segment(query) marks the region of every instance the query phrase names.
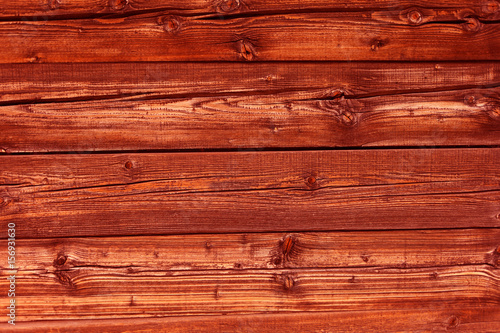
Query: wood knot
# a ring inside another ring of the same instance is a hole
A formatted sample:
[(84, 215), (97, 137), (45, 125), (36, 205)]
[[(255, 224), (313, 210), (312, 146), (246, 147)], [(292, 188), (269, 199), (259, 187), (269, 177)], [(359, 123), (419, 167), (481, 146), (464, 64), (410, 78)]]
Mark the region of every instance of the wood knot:
[(363, 261), (363, 262), (367, 263), (369, 260), (369, 256), (367, 255), (362, 255), (360, 256)]
[(407, 15), (408, 21), (412, 24), (416, 25), (421, 23), (423, 19), (423, 16), (421, 12), (417, 10), (410, 10)]
[[(488, 110), (490, 118), (500, 120), (500, 106), (498, 105), (490, 105), (488, 108)], [(500, 219), (500, 214), (496, 215), (497, 219)]]
[(480, 30), (481, 28), (481, 24), (479, 20), (475, 18), (471, 17), (468, 17), (464, 19), (467, 22), (463, 23), (463, 25), (464, 29), (469, 32), (476, 32)]
[(295, 283), (294, 279), (289, 275), (287, 274), (283, 276), (283, 285), (285, 290), (290, 290), (294, 287)]
[(464, 100), (465, 104), (469, 105), (470, 106), (475, 106), (477, 101), (476, 102), (476, 97), (473, 95), (468, 95), (464, 97)]
[(447, 328), (455, 328), (459, 325), (460, 321), (458, 317), (454, 315), (452, 315), (452, 316), (448, 318), (447, 323)]
[(8, 197), (0, 197), (0, 207), (5, 207), (11, 203), (13, 201), (12, 198)]
[(376, 51), (381, 48), (387, 45), (387, 42), (384, 41), (379, 39), (374, 39), (376, 40), (372, 40), (371, 45), (371, 50), (375, 52)]
[(55, 10), (59, 8), (61, 6), (62, 0), (48, 0), (48, 8), (51, 10)]
[(59, 271), (55, 271), (54, 273), (59, 283), (70, 288), (74, 288), (76, 287), (72, 279), (68, 274), (67, 272), (57, 270)]
[(130, 161), (126, 161), (128, 162), (125, 162), (124, 167), (129, 170), (132, 169), (133, 165), (134, 164)]
[(256, 57), (256, 53), (255, 46), (250, 42), (246, 40), (238, 40), (236, 44), (236, 48), (238, 53), (240, 57), (244, 59), (244, 60), (251, 61)]
[(500, 3), (497, 1), (491, 0), (493, 1), (488, 1), (484, 3), (482, 7), (482, 11), (487, 14), (492, 14), (498, 12), (500, 9)]
[(206, 249), (208, 250), (212, 249), (213, 245), (210, 243), (212, 242), (206, 241), (205, 246)]
[(345, 96), (345, 92), (341, 90), (332, 90), (330, 94), (330, 99), (335, 100), (343, 99)]
[(162, 21), (162, 23), (164, 31), (170, 34), (175, 34), (179, 32), (181, 27), (181, 21), (179, 17), (175, 16), (166, 16)]
[(240, 7), (240, 1), (238, 0), (224, 0), (220, 1), (217, 7), (218, 11), (220, 12), (227, 13), (235, 11)]
[(112, 10), (119, 11), (124, 10), (129, 3), (129, 0), (110, 0), (109, 3), (109, 5)]
[(436, 272), (434, 272), (430, 274), (430, 279), (433, 280), (437, 280), (438, 276), (438, 273)]
[(354, 113), (348, 110), (345, 110), (341, 113), (340, 118), (340, 119), (344, 125), (350, 126), (354, 124), (355, 124), (356, 120)]
[(68, 257), (65, 255), (61, 255), (63, 254), (59, 255), (58, 256), (54, 262), (54, 266), (63, 266), (67, 261)]
[(286, 258), (290, 255), (295, 244), (295, 240), (291, 235), (287, 235), (284, 239), (281, 246), (284, 257)]

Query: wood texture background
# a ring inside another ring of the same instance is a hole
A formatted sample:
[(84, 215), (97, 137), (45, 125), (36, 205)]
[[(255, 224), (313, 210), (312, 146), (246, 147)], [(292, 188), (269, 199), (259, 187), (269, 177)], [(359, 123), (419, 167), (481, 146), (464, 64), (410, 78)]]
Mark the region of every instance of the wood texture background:
[(0, 254), (0, 308), (8, 306), (7, 224), (16, 223), (16, 327), (10, 326), (2, 311), (1, 332), (445, 332), (500, 332), (500, 3), (495, 0), (266, 1), (260, 0), (24, 0), (0, 2)]

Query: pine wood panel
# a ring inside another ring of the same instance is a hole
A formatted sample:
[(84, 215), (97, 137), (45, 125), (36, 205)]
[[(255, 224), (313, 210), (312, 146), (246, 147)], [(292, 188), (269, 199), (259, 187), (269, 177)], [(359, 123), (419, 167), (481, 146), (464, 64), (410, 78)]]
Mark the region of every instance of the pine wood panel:
[(168, 98), (213, 97), (224, 95), (270, 95), (276, 93), (304, 91), (339, 90), (350, 98), (358, 98), (370, 96), (448, 91), (471, 89), (493, 88), (500, 86), (500, 64), (496, 62), (464, 62), (309, 62), (201, 63), (197, 62), (183, 63), (135, 63), (68, 63), (46, 64), (0, 64), (0, 105), (32, 104), (47, 102), (83, 101), (114, 99), (126, 97), (143, 98)]
[[(64, 318), (69, 319), (92, 319), (145, 317), (173, 315), (237, 314), (280, 312), (315, 311), (395, 310), (420, 308), (429, 310), (442, 307), (462, 308), (482, 304), (486, 306), (499, 306), (499, 283), (498, 269), (484, 265), (435, 268), (401, 269), (368, 268), (336, 269), (251, 270), (236, 271), (232, 270), (167, 272), (156, 269), (149, 271), (137, 272), (129, 268), (116, 268), (106, 269), (87, 267), (52, 273), (42, 271), (16, 275), (16, 300), (20, 321)], [(0, 280), (0, 284), (5, 289), (9, 282), (5, 278)]]
[(5, 2), (0, 5), (0, 18), (5, 20), (22, 18), (34, 20), (40, 20), (55, 19), (61, 17), (101, 17), (111, 14), (115, 16), (155, 11), (166, 10), (171, 13), (182, 14), (217, 14), (221, 17), (229, 15), (248, 14), (290, 11), (339, 11), (348, 8), (365, 9), (409, 10), (417, 8), (424, 10), (427, 15), (427, 19), (462, 17), (468, 15), (487, 20), (492, 20), (498, 17), (498, 6), (496, 1), (460, 0), (443, 0), (437, 1), (422, 0), (418, 1), (398, 0), (385, 0), (376, 2), (365, 0), (348, 1), (344, 0), (327, 1), (323, 0), (316, 1), (284, 0), (270, 2), (263, 0), (248, 0), (244, 1), (236, 0), (220, 0), (216, 1), (204, 0), (181, 1), (177, 0), (74, 0), (70, 1), (56, 0), (19, 0), (15, 2)]
[[(21, 239), (16, 242), (18, 270), (22, 272), (37, 271), (49, 273), (66, 270), (75, 270), (87, 267), (105, 270), (117, 268), (132, 269), (135, 273), (155, 270), (170, 271), (232, 269), (237, 270), (245, 269), (310, 268), (343, 268), (363, 267), (400, 268), (436, 267), (466, 265), (490, 265), (496, 267), (500, 266), (500, 229), (453, 229), (449, 230), (403, 230), (356, 232), (256, 233), (120, 237), (30, 239)], [(1, 240), (0, 244), (6, 244), (6, 240)]]
[(19, 238), (192, 233), (299, 231), (496, 227), (500, 224), (499, 159), (500, 149), (381, 150), (266, 152), (140, 154), (62, 155), (28, 156), (1, 156), (2, 231), (8, 222), (15, 222)]
[(0, 56), (0, 63), (23, 63), (58, 62), (92, 62), (159, 61), (316, 61), (331, 60), (350, 61), (373, 60), (396, 61), (418, 61), (499, 60), (500, 40), (499, 22), (495, 21), (484, 23), (473, 17), (452, 18), (448, 21), (426, 22), (424, 13), (418, 12), (415, 18), (407, 13), (368, 10), (360, 11), (276, 14), (237, 17), (221, 20), (217, 17), (189, 16), (175, 16), (167, 12), (136, 15), (117, 18), (83, 19), (73, 20), (69, 19), (34, 21), (27, 20), (0, 22), (0, 43), (5, 46)]
[(485, 305), (481, 306), (477, 305), (461, 309), (441, 307), (433, 310), (418, 308), (410, 310), (398, 310), (382, 311), (374, 310), (306, 313), (251, 315), (199, 316), (175, 317), (144, 319), (90, 320), (66, 321), (50, 321), (31, 323), (18, 323), (12, 332), (73, 332), (77, 333), (106, 331), (110, 333), (127, 332), (147, 333), (160, 332), (172, 332), (176, 333), (193, 332), (232, 332), (269, 333), (295, 331), (308, 333), (327, 332), (448, 332), (474, 332), (495, 333), (500, 330), (500, 318), (497, 306)]
[(3, 131), (0, 145), (5, 152), (82, 151), (104, 151), (162, 149), (223, 149), (295, 147), (384, 146), (500, 145), (500, 88), (492, 88), (433, 93), (402, 94), (355, 99), (345, 98), (340, 91), (322, 90), (252, 96), (228, 96), (129, 101), (102, 101), (38, 104), (28, 104), (0, 107), (0, 119)]
[(389, 65), (384, 63), (259, 64), (255, 66), (244, 64), (136, 64), (91, 64), (19, 65), (9, 69), (4, 65), (0, 73), (3, 105), (0, 109), (1, 132), (0, 139), (0, 152), (95, 151), (166, 149), (219, 149), (307, 147), (493, 145), (500, 143), (500, 105), (498, 91), (500, 70), (497, 63), (439, 64), (422, 63)]

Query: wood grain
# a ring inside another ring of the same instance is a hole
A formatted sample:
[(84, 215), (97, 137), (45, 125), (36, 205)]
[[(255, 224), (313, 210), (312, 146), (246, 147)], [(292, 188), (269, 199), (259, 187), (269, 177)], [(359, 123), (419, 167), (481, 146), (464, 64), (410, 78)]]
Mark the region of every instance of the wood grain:
[(356, 98), (360, 97), (461, 90), (491, 88), (500, 86), (500, 64), (496, 62), (415, 62), (409, 63), (393, 62), (302, 62), (206, 63), (193, 62), (189, 63), (68, 63), (46, 64), (0, 64), (0, 105), (33, 104), (44, 102), (62, 102), (116, 99), (125, 97), (164, 98), (213, 97), (224, 95), (255, 96), (287, 92), (331, 90), (340, 90), (348, 97)]
[[(54, 274), (42, 271), (16, 275), (16, 303), (18, 303), (19, 321), (44, 320), (62, 318), (70, 319), (129, 318), (177, 315), (234, 314), (310, 311), (331, 311), (384, 310), (453, 308), (467, 307), (482, 304), (486, 306), (499, 306), (499, 271), (487, 265), (475, 265), (437, 268), (401, 269), (367, 268), (335, 269), (235, 270), (167, 272), (155, 269), (139, 273), (129, 268), (104, 269), (91, 267), (59, 271)], [(3, 288), (7, 287), (9, 280), (2, 278), (0, 284)]]
[(205, 316), (172, 317), (162, 318), (139, 319), (100, 320), (50, 321), (30, 323), (18, 323), (13, 331), (5, 326), (4, 332), (41, 332), (46, 333), (73, 332), (77, 333), (105, 331), (109, 333), (128, 332), (146, 333), (163, 332), (183, 333), (188, 332), (229, 332), (270, 333), (290, 331), (296, 331), (308, 333), (329, 332), (448, 332), (473, 332), (496, 333), (500, 328), (500, 315), (497, 307), (488, 305), (470, 307), (458, 309), (452, 308), (440, 308), (432, 310), (423, 309), (379, 311), (378, 310), (305, 313), (301, 312), (284, 314)]
[(121, 154), (79, 155), (1, 156), (1, 235), (5, 235), (6, 222), (15, 222), (18, 238), (31, 238), (120, 235), (141, 235), (187, 233), (402, 229), (496, 227), (500, 224), (499, 156), (500, 149), (476, 149), (385, 150), (203, 153), (149, 154)]
[(500, 88), (491, 88), (432, 93), (387, 95), (367, 98), (347, 98), (338, 90), (305, 91), (267, 95), (202, 97), (128, 101), (120, 100), (81, 102), (30, 104), (0, 107), (0, 121), (2, 125), (2, 136), (0, 146), (5, 152), (88, 151), (106, 151), (162, 149), (220, 149), (318, 147), (482, 145), (500, 145)]
[[(483, 23), (476, 18), (467, 16), (446, 21), (426, 22), (426, 19), (417, 19), (415, 24), (406, 11), (361, 11), (277, 14), (236, 17), (221, 20), (216, 17), (190, 16), (178, 16), (167, 13), (152, 13), (108, 19), (92, 19), (0, 22), (0, 43), (5, 46), (0, 56), (0, 63), (17, 63), (72, 62), (180, 61), (319, 61), (329, 60), (352, 61), (372, 60), (395, 61), (417, 61), (500, 60), (500, 31), (498, 21)], [(419, 12), (419, 18), (427, 15)]]
[[(468, 265), (483, 265), (500, 266), (500, 251), (496, 251), (500, 244), (500, 229), (452, 229), (450, 230), (407, 230), (356, 232), (256, 233), (154, 236), (79, 238), (33, 239), (20, 239), (16, 243), (17, 268), (19, 272), (39, 271), (53, 274), (58, 271), (91, 268), (106, 270), (117, 268), (132, 269), (135, 273), (159, 270), (167, 272), (172, 271), (233, 269), (237, 271), (247, 269), (312, 268), (343, 268), (366, 267), (395, 268), (417, 268)], [(284, 245), (290, 239), (292, 244), (289, 248)], [(1, 240), (0, 244), (6, 245), (6, 240)]]
[(0, 5), (0, 18), (6, 20), (20, 18), (35, 20), (45, 20), (66, 17), (80, 18), (85, 17), (104, 17), (111, 14), (115, 16), (124, 15), (130, 15), (147, 11), (157, 11), (166, 10), (171, 13), (178, 14), (217, 14), (221, 17), (229, 15), (242, 14), (250, 14), (289, 11), (287, 12), (308, 11), (340, 11), (354, 8), (361, 10), (385, 9), (390, 10), (419, 9), (432, 14), (431, 18), (437, 16), (446, 18), (469, 15), (487, 20), (493, 20), (498, 17), (498, 8), (494, 1), (462, 0), (444, 0), (436, 1), (422, 0), (418, 1), (398, 0), (385, 0), (376, 2), (365, 0), (357, 0), (353, 1), (341, 0), (330, 1), (322, 0), (309, 1), (291, 0), (282, 0), (270, 2), (263, 0), (230, 1), (226, 0), (211, 1), (207, 0), (194, 0), (190, 1), (170, 0), (79, 0), (66, 1), (58, 0), (19, 0), (15, 2), (5, 2)]

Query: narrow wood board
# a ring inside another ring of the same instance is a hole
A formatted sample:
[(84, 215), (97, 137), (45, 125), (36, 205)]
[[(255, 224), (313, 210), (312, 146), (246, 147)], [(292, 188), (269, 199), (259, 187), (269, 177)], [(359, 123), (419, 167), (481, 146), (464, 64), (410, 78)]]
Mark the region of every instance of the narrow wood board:
[(120, 333), (124, 331), (138, 333), (154, 333), (158, 332), (181, 333), (187, 332), (212, 333), (216, 330), (222, 332), (273, 333), (277, 332), (294, 331), (307, 333), (330, 332), (412, 332), (472, 332), (497, 333), (500, 329), (500, 314), (496, 305), (482, 305), (458, 309), (454, 308), (442, 308), (431, 310), (420, 308), (409, 310), (395, 310), (383, 311), (375, 310), (340, 312), (325, 312), (307, 313), (301, 312), (289, 314), (239, 315), (170, 317), (164, 318), (100, 320), (52, 321), (42, 321), (30, 323), (17, 323), (15, 329), (9, 329), (4, 323), (2, 329), (6, 332), (65, 332), (84, 333), (97, 332)]
[(402, 229), (497, 227), (500, 223), (499, 148), (438, 149), (263, 152), (69, 155), (0, 156), (1, 234), (6, 235), (7, 222), (16, 223), (18, 238), (28, 238), (195, 233)]
[[(60, 238), (42, 239), (21, 239), (16, 242), (16, 265), (19, 275), (35, 271), (51, 273), (89, 268), (95, 268), (104, 271), (116, 268), (131, 269), (135, 273), (151, 271), (227, 270), (299, 268), (345, 268), (368, 267), (393, 268), (436, 268), (446, 266), (477, 265), (489, 265), (500, 268), (500, 229), (443, 229), (439, 230), (418, 230), (279, 233), (256, 233), (119, 237)], [(3, 239), (0, 243), (6, 245), (7, 241)]]
[(326, 90), (251, 96), (228, 96), (128, 101), (101, 101), (18, 105), (0, 107), (0, 117), (2, 132), (0, 146), (3, 152), (44, 152), (161, 150), (273, 148), (399, 146), (500, 145), (500, 107), (499, 98), (500, 88), (489, 88), (446, 92), (385, 96), (356, 99), (347, 99), (337, 91)]
[[(107, 66), (25, 65), (3, 72), (4, 105), (0, 107), (0, 153), (95, 151), (276, 148), (385, 146), (423, 146), (500, 145), (500, 71), (495, 63), (438, 65), (420, 63), (412, 70), (411, 65), (363, 64), (317, 64), (300, 66), (296, 64), (270, 65), (251, 67), (239, 64), (226, 67), (222, 65), (182, 64), (175, 69), (170, 65), (111, 65)], [(106, 68), (114, 73), (135, 72), (134, 76), (115, 73), (105, 85), (101, 80)], [(34, 75), (31, 83), (22, 83), (23, 77)], [(165, 72), (157, 77), (149, 76), (152, 71)], [(214, 78), (209, 74), (219, 69), (223, 71)], [(313, 81), (308, 73), (311, 69), (315, 75)], [(56, 78), (57, 70), (64, 72)]]
[(91, 62), (164, 61), (353, 61), (373, 60), (394, 61), (441, 61), (500, 60), (500, 25), (497, 21), (483, 22), (467, 13), (463, 17), (427, 22), (423, 19), (412, 20), (405, 11), (361, 11), (269, 14), (231, 17), (221, 20), (217, 17), (191, 16), (176, 16), (167, 12), (153, 13), (113, 18), (4, 21), (0, 23), (0, 43), (5, 47), (0, 56), (0, 63)]
[(180, 63), (158, 62), (148, 63), (67, 63), (45, 64), (0, 64), (0, 105), (33, 104), (45, 102), (61, 102), (117, 99), (126, 97), (145, 98), (168, 98), (213, 97), (224, 95), (250, 96), (267, 95), (286, 92), (315, 91), (339, 91), (349, 98), (417, 93), (462, 91), (468, 89), (475, 89), (479, 92), (484, 88), (500, 87), (500, 64), (496, 62), (413, 62), (409, 63), (395, 62), (374, 62), (308, 62), (202, 63), (198, 62)]
[(381, 1), (357, 0), (352, 1), (342, 0), (329, 1), (325, 0), (282, 0), (270, 2), (263, 0), (219, 0), (215, 1), (207, 0), (194, 0), (190, 1), (172, 0), (76, 0), (69, 1), (54, 0), (19, 0), (15, 2), (4, 2), (0, 4), (0, 19), (7, 20), (23, 19), (36, 20), (48, 20), (63, 17), (83, 18), (88, 17), (105, 17), (110, 14), (114, 16), (131, 15), (143, 12), (166, 11), (173, 14), (217, 14), (222, 18), (228, 15), (254, 14), (258, 13), (316, 11), (341, 11), (350, 9), (365, 10), (399, 10), (406, 12), (417, 9), (426, 14), (422, 19), (428, 19), (459, 17), (464, 17), (466, 14), (486, 20), (493, 20), (498, 17), (499, 8), (495, 1), (466, 0), (442, 0), (438, 1), (422, 0), (417, 1), (401, 0), (385, 0)]
[[(486, 306), (498, 306), (500, 277), (497, 270), (488, 265), (461, 266), (434, 268), (402, 269), (367, 268), (337, 269), (234, 270), (188, 271), (170, 272), (159, 269), (137, 272), (132, 268), (114, 268), (86, 267), (53, 273), (42, 271), (36, 271), (16, 276), (16, 301), (19, 321), (27, 321), (57, 319), (93, 319), (147, 317), (172, 315), (241, 314), (279, 312), (316, 311), (405, 310), (418, 308), (429, 310), (444, 308), (465, 308), (482, 304)], [(0, 285), (6, 289), (10, 281), (2, 277)], [(3, 307), (7, 300), (2, 300)]]

